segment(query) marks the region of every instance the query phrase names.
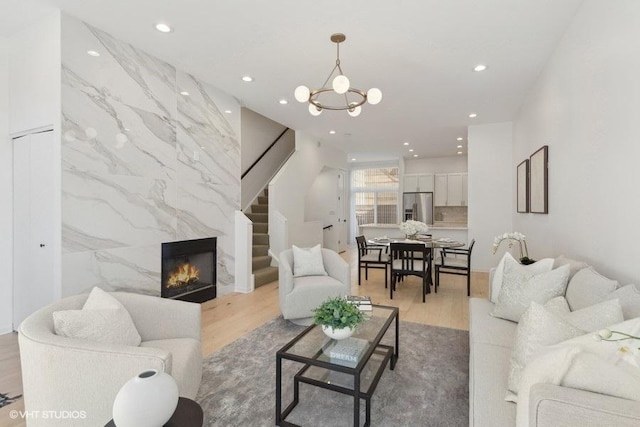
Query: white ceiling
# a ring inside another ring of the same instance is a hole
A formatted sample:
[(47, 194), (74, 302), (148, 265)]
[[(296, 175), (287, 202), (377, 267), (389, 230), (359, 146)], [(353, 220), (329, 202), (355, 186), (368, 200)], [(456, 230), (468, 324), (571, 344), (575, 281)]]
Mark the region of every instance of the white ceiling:
[[(401, 142), (408, 141), (421, 157), (455, 155), (458, 136), (466, 137), (468, 125), (512, 120), (526, 93), (532, 86), (583, 0), (323, 0), (276, 0), (270, 1), (224, 0), (0, 0), (0, 35), (8, 36), (26, 23), (56, 7), (139, 47), (213, 84), (235, 96), (246, 106), (294, 129), (308, 133), (327, 143), (335, 144), (360, 160), (410, 155)], [(318, 88), (324, 81), (335, 62), (335, 45), (328, 39), (333, 32), (344, 32), (348, 38), (341, 46), (341, 64), (353, 86), (364, 90), (378, 86), (383, 92), (383, 101), (375, 106), (365, 105), (359, 118), (351, 118), (344, 112), (325, 111), (320, 117), (311, 117), (305, 105), (297, 103), (293, 97), (293, 89), (300, 84)], [(166, 22), (176, 29), (171, 34), (161, 34), (153, 28), (158, 21)], [(481, 73), (472, 72), (472, 67), (479, 63), (487, 64), (490, 69)], [(251, 84), (240, 81), (243, 74), (249, 74), (256, 79)], [(277, 102), (282, 97), (290, 101), (284, 107)], [(467, 116), (472, 112), (479, 114), (475, 120)]]

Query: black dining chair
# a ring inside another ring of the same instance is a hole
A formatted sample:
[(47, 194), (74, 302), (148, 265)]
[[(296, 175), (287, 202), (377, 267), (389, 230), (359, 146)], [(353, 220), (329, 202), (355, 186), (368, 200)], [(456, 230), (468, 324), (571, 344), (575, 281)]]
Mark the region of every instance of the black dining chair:
[(417, 276), (422, 278), (422, 298), (425, 303), (430, 279), (431, 248), (421, 243), (390, 243), (391, 259), (391, 274), (390, 299), (393, 299), (393, 293), (396, 288), (396, 283), (406, 276)]
[(388, 286), (387, 272), (390, 265), (390, 254), (384, 253), (386, 248), (385, 246), (368, 245), (365, 236), (356, 236), (356, 240), (358, 248), (358, 285), (361, 286), (361, 271), (363, 267), (365, 270), (365, 280), (368, 280), (368, 268), (379, 269), (384, 269), (385, 287), (386, 289)]
[(463, 275), (467, 277), (467, 293), (470, 297), (471, 257), (473, 247), (475, 243), (475, 239), (473, 239), (467, 248), (441, 248), (441, 257), (436, 260), (435, 267), (435, 293), (438, 289), (440, 280), (440, 274), (444, 274)]

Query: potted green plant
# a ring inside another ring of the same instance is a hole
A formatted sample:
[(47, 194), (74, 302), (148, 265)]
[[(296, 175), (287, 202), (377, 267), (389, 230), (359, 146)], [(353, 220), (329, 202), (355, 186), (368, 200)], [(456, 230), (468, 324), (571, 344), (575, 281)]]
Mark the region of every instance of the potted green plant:
[(334, 297), (326, 300), (318, 307), (314, 311), (314, 323), (321, 326), (324, 333), (331, 338), (339, 340), (340, 339), (348, 338), (359, 324), (364, 321), (364, 315), (356, 305), (349, 302), (343, 297)]

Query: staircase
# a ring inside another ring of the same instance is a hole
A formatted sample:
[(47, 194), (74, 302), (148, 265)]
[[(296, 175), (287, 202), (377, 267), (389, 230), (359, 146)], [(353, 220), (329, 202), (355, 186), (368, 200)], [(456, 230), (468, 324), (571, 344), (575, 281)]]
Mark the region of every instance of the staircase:
[(254, 284), (256, 288), (274, 281), (278, 280), (278, 268), (270, 266), (272, 257), (268, 255), (269, 244), (268, 225), (268, 189), (264, 189), (263, 196), (258, 196), (258, 204), (254, 204), (250, 206), (251, 213), (244, 213), (253, 223), (252, 258), (252, 271), (255, 280)]

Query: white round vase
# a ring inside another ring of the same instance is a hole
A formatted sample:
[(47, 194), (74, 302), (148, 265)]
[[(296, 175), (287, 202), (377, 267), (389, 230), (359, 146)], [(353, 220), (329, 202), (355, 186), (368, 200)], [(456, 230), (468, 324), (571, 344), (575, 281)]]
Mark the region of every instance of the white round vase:
[(177, 383), (169, 374), (155, 370), (148, 370), (141, 373), (124, 384), (116, 396), (113, 407), (113, 421), (117, 427), (161, 427), (171, 418), (178, 404), (179, 394)]
[(329, 326), (322, 325), (322, 329), (325, 334), (329, 337), (333, 339), (339, 340), (344, 339), (349, 337), (353, 334), (354, 330), (348, 327), (342, 328), (337, 328), (335, 329)]

